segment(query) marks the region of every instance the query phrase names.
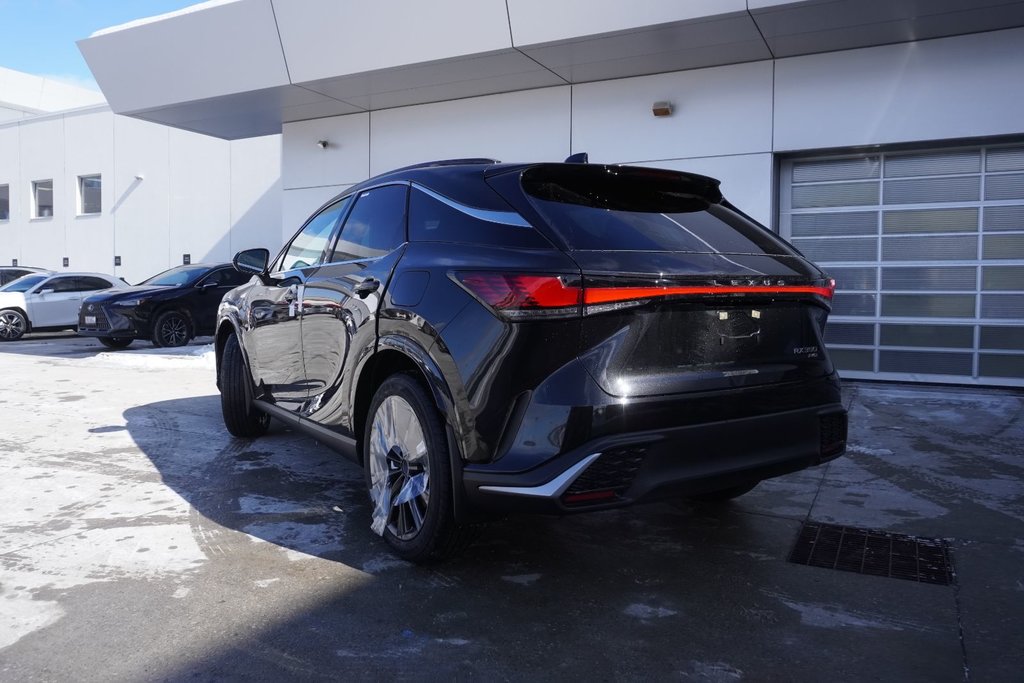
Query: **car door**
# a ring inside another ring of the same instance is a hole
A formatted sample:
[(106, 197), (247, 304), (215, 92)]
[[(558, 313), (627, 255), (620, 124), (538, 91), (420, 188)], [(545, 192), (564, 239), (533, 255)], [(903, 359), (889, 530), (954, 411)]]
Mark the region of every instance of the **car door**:
[(197, 282), (187, 296), (187, 304), (190, 308), (195, 323), (197, 335), (211, 334), (215, 328), (218, 307), (224, 295), (230, 290), (247, 282), (251, 279), (251, 275), (240, 272), (229, 266), (215, 268)]
[(33, 327), (71, 327), (76, 325), (82, 296), (78, 288), (77, 277), (69, 275), (51, 277), (33, 289), (26, 297), (29, 318)]
[(243, 329), (243, 344), (249, 352), (249, 359), (255, 381), (264, 391), (268, 398), (282, 408), (297, 412), (308, 395), (303, 364), (301, 339), (302, 293), (308, 273), (315, 271), (322, 261), (339, 220), (348, 204), (346, 199), (325, 207), (307, 221), (270, 267), (267, 277), (252, 286), (245, 295)]
[(387, 185), (360, 192), (324, 264), (309, 275), (302, 296), (302, 342), (307, 384), (310, 394), (304, 415), (321, 424), (351, 435), (351, 412), (348, 398), (357, 360), (372, 353), (376, 344), (376, 318), (381, 296), (406, 243), (407, 185)]

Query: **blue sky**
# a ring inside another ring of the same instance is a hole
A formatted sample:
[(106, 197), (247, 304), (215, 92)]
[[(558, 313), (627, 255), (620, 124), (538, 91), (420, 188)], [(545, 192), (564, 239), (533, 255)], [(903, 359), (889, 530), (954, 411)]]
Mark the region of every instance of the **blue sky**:
[(175, 10), (195, 4), (201, 0), (0, 0), (0, 66), (37, 75), (56, 78), (66, 82), (98, 90), (89, 70), (76, 45), (76, 41), (99, 29)]

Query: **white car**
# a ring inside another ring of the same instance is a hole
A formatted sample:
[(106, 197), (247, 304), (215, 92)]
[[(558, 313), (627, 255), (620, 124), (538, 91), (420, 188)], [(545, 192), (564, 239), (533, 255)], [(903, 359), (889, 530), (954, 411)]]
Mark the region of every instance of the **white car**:
[(86, 272), (36, 273), (23, 276), (0, 289), (0, 341), (13, 341), (22, 337), (26, 332), (34, 331), (76, 328), (78, 321), (78, 314), (83, 299), (99, 290), (128, 287), (127, 283), (112, 275)]

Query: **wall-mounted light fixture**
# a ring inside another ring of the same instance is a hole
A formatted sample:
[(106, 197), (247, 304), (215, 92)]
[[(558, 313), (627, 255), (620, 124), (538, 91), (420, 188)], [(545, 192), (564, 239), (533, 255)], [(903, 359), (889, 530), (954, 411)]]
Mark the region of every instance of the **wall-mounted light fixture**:
[(329, 146), (329, 142), (325, 139), (321, 139), (316, 142), (316, 145), (321, 149), (325, 149)]
[(144, 180), (144, 175), (140, 174), (136, 174), (134, 177), (134, 178), (136, 181), (140, 181)]
[(673, 106), (671, 102), (665, 101), (657, 101), (652, 106), (652, 112), (655, 117), (664, 117), (671, 116), (673, 112)]

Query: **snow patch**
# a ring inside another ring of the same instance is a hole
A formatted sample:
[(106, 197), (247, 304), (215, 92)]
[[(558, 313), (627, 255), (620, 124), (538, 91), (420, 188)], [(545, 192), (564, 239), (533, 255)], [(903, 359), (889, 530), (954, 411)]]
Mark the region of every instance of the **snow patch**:
[(52, 625), (61, 619), (66, 614), (57, 602), (34, 599), (25, 592), (0, 594), (3, 608), (0, 612), (0, 650), (14, 644), (24, 636)]

